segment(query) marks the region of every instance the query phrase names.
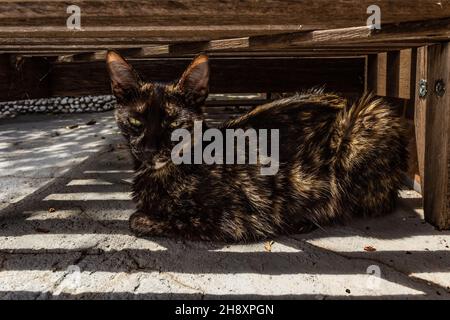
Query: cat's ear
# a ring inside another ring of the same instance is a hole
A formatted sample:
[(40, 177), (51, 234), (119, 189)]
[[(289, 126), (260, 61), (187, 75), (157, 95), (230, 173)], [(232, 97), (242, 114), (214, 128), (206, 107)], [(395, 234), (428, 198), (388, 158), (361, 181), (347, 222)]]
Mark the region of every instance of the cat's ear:
[(179, 81), (177, 85), (185, 94), (188, 99), (188, 101), (194, 105), (201, 105), (206, 99), (208, 95), (209, 89), (209, 61), (207, 55), (201, 54), (194, 59), (189, 66), (184, 72)]
[(138, 75), (131, 65), (127, 62), (117, 53), (113, 51), (108, 51), (106, 59), (107, 68), (111, 81), (111, 87), (114, 95), (119, 103), (126, 103), (131, 101), (137, 97), (139, 90), (140, 83), (140, 79)]

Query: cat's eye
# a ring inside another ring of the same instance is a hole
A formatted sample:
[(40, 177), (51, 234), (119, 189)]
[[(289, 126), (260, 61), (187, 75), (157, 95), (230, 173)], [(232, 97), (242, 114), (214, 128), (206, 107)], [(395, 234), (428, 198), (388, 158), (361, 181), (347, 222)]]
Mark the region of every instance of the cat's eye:
[(137, 127), (141, 127), (142, 126), (142, 122), (134, 118), (131, 117), (128, 119), (130, 124), (133, 126)]
[(176, 121), (171, 122), (170, 125), (171, 128), (179, 128), (182, 124), (182, 122), (180, 121), (174, 120)]

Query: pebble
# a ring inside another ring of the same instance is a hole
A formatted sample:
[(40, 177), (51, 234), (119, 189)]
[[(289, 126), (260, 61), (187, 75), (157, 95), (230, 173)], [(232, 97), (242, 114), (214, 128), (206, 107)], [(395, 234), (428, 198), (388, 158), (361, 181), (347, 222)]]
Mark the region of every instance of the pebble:
[(60, 113), (80, 113), (101, 112), (111, 110), (115, 107), (115, 98), (111, 95), (102, 95), (100, 96), (68, 97), (55, 97), (44, 99), (45, 98), (37, 99), (31, 99), (14, 101), (0, 102), (0, 118), (11, 118), (17, 116), (18, 114), (35, 113), (51, 113), (55, 114)]

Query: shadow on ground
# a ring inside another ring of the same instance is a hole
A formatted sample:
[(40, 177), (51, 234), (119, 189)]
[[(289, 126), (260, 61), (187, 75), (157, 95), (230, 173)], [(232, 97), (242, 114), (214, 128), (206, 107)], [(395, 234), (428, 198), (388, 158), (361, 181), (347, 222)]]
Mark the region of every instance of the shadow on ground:
[[(178, 241), (167, 239), (148, 239), (136, 238), (129, 232), (127, 220), (135, 208), (129, 196), (132, 173), (128, 152), (122, 143), (115, 142), (92, 155), (86, 160), (17, 202), (9, 204), (0, 211), (0, 298), (46, 299), (51, 298), (78, 299), (84, 298), (107, 299), (155, 299), (178, 298), (218, 299), (223, 298), (299, 299), (384, 298), (392, 299), (449, 298), (450, 270), (449, 232), (440, 233), (421, 221), (419, 198), (413, 193), (404, 192), (403, 203), (394, 214), (377, 220), (356, 221), (346, 226), (336, 226), (308, 234), (276, 238), (270, 251), (261, 243), (242, 245), (233, 245)], [(371, 266), (379, 267), (381, 277), (375, 277), (367, 273)], [(366, 251), (368, 245), (375, 249)]]

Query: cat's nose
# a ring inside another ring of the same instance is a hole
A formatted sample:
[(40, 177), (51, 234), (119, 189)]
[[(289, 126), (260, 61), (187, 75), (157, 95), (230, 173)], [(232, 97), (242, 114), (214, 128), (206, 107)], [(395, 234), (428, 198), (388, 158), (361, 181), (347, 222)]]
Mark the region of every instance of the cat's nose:
[(149, 154), (153, 153), (157, 151), (157, 144), (153, 141), (144, 141), (141, 146), (142, 146), (142, 149), (143, 153)]

